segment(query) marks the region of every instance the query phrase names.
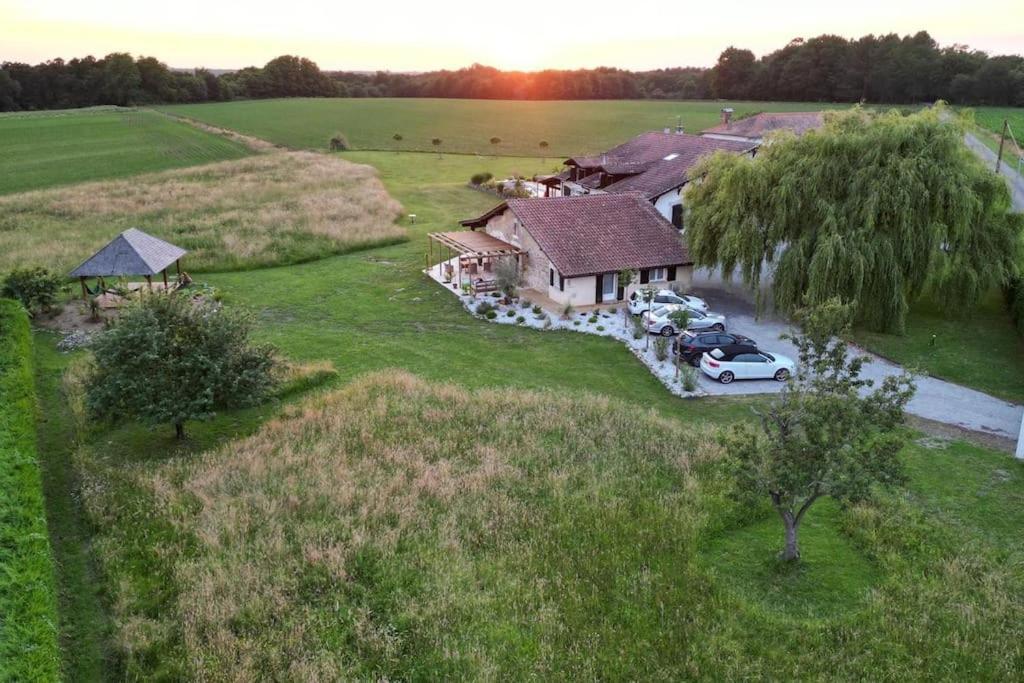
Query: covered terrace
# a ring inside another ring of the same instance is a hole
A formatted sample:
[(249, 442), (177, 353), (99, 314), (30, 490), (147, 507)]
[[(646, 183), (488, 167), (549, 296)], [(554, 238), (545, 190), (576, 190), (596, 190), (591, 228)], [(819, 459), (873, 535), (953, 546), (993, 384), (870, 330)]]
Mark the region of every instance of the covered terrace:
[[(472, 293), (495, 291), (497, 287), (494, 274), (495, 263), (501, 258), (514, 257), (519, 266), (522, 250), (514, 245), (496, 238), (486, 233), (470, 230), (449, 232), (429, 233), (429, 249), (427, 259), (428, 270), (436, 270), (438, 279), (457, 288), (467, 284)], [(434, 243), (438, 244), (438, 255), (443, 258), (434, 264)]]

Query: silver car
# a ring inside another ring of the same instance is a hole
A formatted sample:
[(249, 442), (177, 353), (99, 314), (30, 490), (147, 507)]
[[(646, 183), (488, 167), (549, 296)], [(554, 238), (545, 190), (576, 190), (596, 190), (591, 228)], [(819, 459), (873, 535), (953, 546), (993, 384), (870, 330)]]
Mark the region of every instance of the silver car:
[[(653, 308), (650, 312), (646, 312), (641, 316), (646, 330), (650, 333), (657, 334), (668, 337), (674, 336), (679, 331), (676, 324), (670, 317), (671, 313), (682, 308), (678, 306), (672, 305)], [(700, 331), (709, 330), (722, 332), (726, 330), (727, 323), (726, 316), (711, 312), (703, 313), (699, 311), (687, 310), (689, 319), (686, 329)]]

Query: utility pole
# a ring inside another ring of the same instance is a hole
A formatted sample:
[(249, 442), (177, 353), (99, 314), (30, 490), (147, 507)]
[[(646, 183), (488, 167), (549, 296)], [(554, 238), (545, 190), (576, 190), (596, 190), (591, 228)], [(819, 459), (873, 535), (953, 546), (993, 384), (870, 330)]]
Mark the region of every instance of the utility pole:
[(999, 175), (1002, 155), (1008, 128), (1008, 118), (1004, 118), (1004, 122), (1000, 137), (1000, 142), (995, 169), (995, 173)]

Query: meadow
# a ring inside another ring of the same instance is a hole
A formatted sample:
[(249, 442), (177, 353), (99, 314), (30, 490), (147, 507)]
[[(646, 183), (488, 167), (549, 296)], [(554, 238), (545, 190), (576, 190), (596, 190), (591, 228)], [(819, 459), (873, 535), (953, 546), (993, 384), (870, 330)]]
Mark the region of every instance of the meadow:
[[(676, 126), (678, 120), (691, 134), (718, 124), (722, 107), (733, 106), (736, 116), (764, 111), (810, 111), (847, 106), (812, 103), (693, 101), (517, 101), (432, 99), (288, 99), (163, 106), (160, 111), (235, 130), (293, 148), (327, 150), (330, 136), (341, 131), (355, 150), (435, 151), (482, 155), (551, 156), (554, 165), (567, 155), (595, 152), (610, 148), (639, 133)], [(434, 137), (443, 141), (437, 149), (431, 144)], [(489, 143), (492, 136), (502, 139), (498, 144)], [(547, 152), (538, 145), (541, 141), (548, 142)]]
[(203, 131), (152, 111), (104, 107), (103, 108), (0, 115), (0, 195), (94, 180), (133, 176), (137, 174), (240, 158), (250, 153), (245, 146), (235, 141)]
[(293, 152), (258, 155), (232, 161), (137, 176), (131, 179), (80, 184), (69, 187), (0, 197), (0, 273), (19, 265), (42, 265), (66, 273), (121, 231), (134, 226), (189, 250), (182, 267), (191, 272), (261, 267), (306, 261), (359, 248), (404, 240), (406, 232), (394, 223), (402, 207), (388, 195), (372, 167), (350, 163), (335, 156)]

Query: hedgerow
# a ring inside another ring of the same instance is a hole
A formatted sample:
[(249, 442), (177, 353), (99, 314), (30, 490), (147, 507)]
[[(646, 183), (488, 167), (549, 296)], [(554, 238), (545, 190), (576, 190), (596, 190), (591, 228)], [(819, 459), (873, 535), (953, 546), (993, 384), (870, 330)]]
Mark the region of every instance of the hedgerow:
[(53, 564), (44, 511), (40, 472), (37, 460), (34, 422), (35, 400), (28, 319), (24, 309), (14, 301), (2, 299), (0, 303), (0, 399), (0, 680), (55, 680), (59, 678), (60, 661), (57, 640), (57, 618)]

